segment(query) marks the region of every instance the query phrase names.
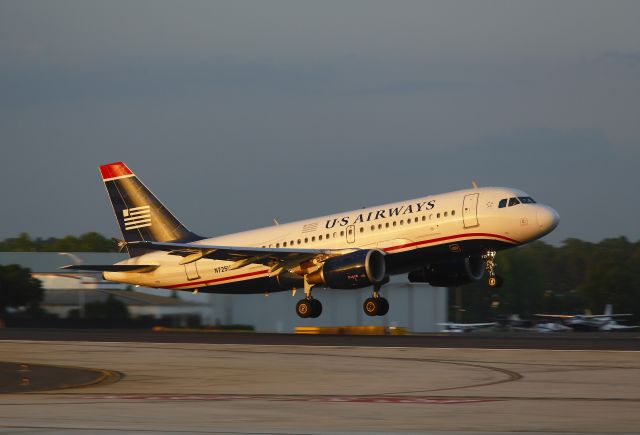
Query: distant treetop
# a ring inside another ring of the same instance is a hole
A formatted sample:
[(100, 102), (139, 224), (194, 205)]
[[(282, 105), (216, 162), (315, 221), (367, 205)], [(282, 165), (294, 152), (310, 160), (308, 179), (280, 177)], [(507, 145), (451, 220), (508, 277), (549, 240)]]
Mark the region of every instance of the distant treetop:
[(33, 239), (26, 233), (21, 233), (18, 237), (12, 238), (8, 238), (0, 242), (0, 252), (117, 252), (117, 247), (116, 242), (95, 232), (88, 232), (77, 237), (69, 235), (62, 238), (51, 237), (46, 239), (40, 238)]

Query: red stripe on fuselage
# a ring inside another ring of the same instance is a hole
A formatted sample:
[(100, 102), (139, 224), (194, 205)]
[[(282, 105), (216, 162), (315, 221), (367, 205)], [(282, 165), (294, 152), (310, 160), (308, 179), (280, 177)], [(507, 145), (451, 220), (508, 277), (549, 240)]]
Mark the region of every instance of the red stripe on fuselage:
[(179, 284), (171, 285), (163, 288), (176, 288), (188, 286), (204, 284), (208, 284), (242, 278), (266, 274), (269, 272), (266, 270), (257, 271), (226, 277), (217, 278), (210, 280), (200, 281), (196, 281)]
[(508, 237), (495, 234), (485, 233), (468, 233), (466, 234), (462, 234), (454, 235), (419, 241), (409, 243), (386, 248), (382, 249), (386, 252), (427, 244), (441, 242), (449, 240), (471, 237), (493, 238), (497, 238), (515, 244), (519, 244), (519, 242), (515, 240)]
[[(514, 244), (519, 244), (520, 242), (505, 236), (487, 233), (468, 233), (431, 239), (404, 244), (386, 248), (383, 250), (387, 252), (422, 245), (431, 243), (435, 243), (450, 240), (468, 237), (487, 237), (501, 239)], [(267, 274), (268, 270), (261, 270), (247, 273), (201, 281), (195, 281), (171, 285), (164, 287), (168, 289), (184, 287), (196, 285), (206, 285), (214, 283)]]

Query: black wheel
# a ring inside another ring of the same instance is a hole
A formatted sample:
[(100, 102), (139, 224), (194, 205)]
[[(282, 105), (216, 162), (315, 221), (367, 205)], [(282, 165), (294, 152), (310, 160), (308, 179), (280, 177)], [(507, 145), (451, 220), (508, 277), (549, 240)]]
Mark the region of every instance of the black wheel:
[(378, 303), (380, 307), (377, 315), (379, 316), (383, 316), (387, 314), (389, 310), (389, 303), (387, 299), (381, 297), (379, 298), (378, 299)]
[(493, 276), (488, 278), (488, 283), (489, 287), (495, 288), (499, 287), (503, 284), (503, 280), (501, 277), (497, 276)]
[(315, 318), (319, 317), (322, 312), (322, 305), (320, 301), (315, 299), (311, 299), (309, 302), (311, 303), (311, 312), (309, 317), (314, 318)]
[(312, 306), (309, 300), (305, 299), (302, 299), (297, 302), (296, 307), (296, 311), (299, 317), (303, 318), (307, 318), (311, 316), (312, 310)]
[(363, 305), (363, 309), (365, 313), (369, 316), (377, 316), (380, 309), (380, 304), (379, 304), (377, 299), (373, 298), (370, 298), (366, 299)]

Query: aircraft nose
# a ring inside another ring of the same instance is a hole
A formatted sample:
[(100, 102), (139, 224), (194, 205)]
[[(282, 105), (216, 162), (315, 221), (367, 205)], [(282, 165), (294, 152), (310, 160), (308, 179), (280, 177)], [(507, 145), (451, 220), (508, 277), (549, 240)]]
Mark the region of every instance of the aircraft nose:
[(559, 220), (559, 216), (557, 212), (552, 208), (548, 206), (540, 206), (537, 210), (536, 215), (537, 221), (540, 229), (546, 234), (550, 232), (558, 226)]

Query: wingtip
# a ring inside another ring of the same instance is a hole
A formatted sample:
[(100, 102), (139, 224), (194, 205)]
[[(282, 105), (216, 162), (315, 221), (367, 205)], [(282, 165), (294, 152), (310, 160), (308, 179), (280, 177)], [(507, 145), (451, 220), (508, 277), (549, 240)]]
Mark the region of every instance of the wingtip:
[(128, 168), (124, 162), (114, 162), (109, 164), (101, 165), (99, 168), (103, 180), (107, 180), (115, 178), (124, 176), (133, 175), (132, 171)]

